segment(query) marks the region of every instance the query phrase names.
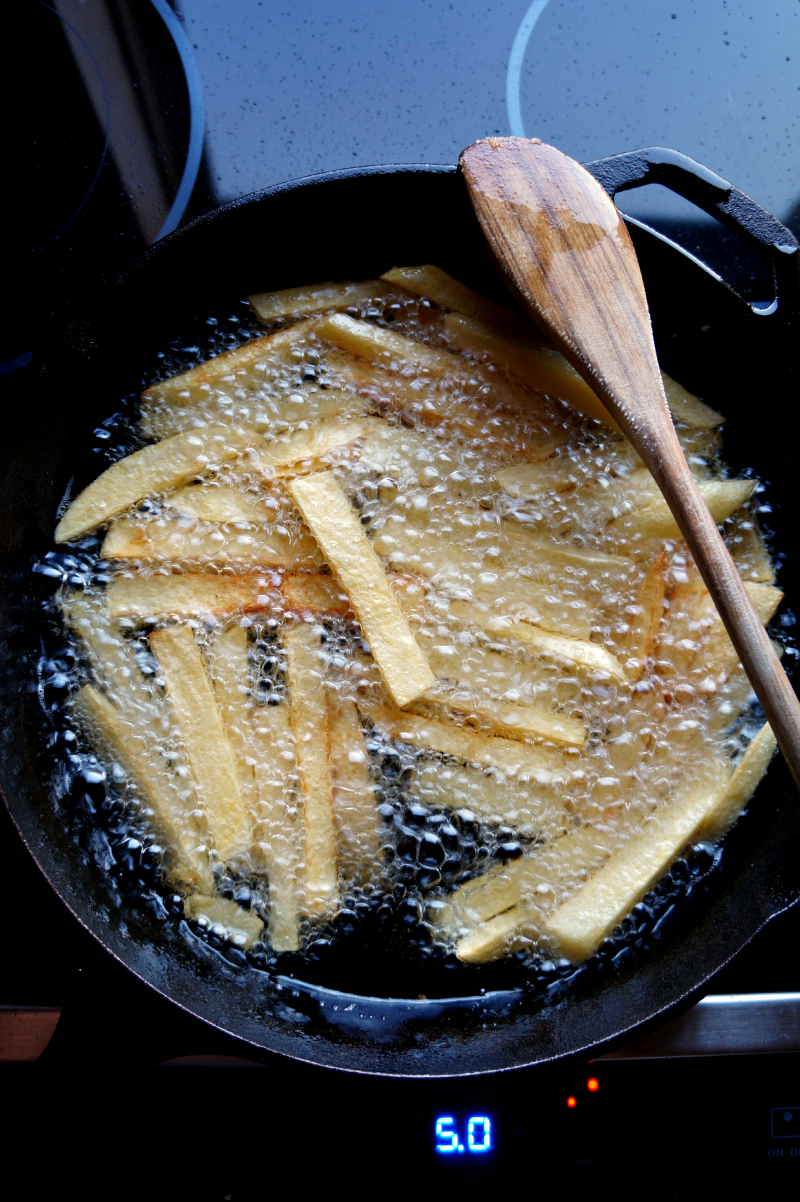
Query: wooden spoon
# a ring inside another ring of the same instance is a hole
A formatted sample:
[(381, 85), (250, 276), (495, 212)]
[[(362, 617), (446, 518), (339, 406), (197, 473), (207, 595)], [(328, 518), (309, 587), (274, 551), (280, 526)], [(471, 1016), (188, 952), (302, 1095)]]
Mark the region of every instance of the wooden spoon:
[(646, 297), (635, 251), (620, 213), (598, 182), (578, 163), (537, 139), (489, 138), (470, 146), (461, 154), (460, 165), (475, 212), (496, 260), (532, 318), (601, 398), (655, 478), (677, 522), (758, 697), (796, 782), (800, 786), (800, 706), (683, 455), (668, 408), (656, 355)]

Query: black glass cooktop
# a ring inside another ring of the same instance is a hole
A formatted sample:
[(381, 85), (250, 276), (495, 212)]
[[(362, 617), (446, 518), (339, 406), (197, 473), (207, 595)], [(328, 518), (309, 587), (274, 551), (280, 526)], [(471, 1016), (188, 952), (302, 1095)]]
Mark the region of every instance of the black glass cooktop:
[[(21, 0), (10, 18), (19, 70), (3, 74), (6, 180), (2, 198), (5, 238), (0, 263), (7, 296), (15, 297), (0, 331), (0, 360), (8, 370), (33, 348), (38, 322), (77, 288), (114, 275), (137, 251), (190, 216), (278, 181), (351, 165), (396, 162), (455, 162), (462, 147), (488, 133), (538, 136), (583, 161), (645, 145), (673, 145), (737, 184), (791, 226), (800, 231), (800, 9), (794, 0), (777, 0), (766, 8), (752, 0), (650, 0), (542, 0), (494, 3), (373, 0), (308, 0), (302, 5), (249, 0)], [(724, 266), (733, 249), (711, 222), (657, 185), (624, 197), (629, 212), (667, 228)]]
[[(6, 306), (0, 333), (0, 404), (13, 406), (24, 393), (24, 373), (50, 313), (79, 292), (113, 278), (140, 250), (190, 218), (251, 191), (286, 179), (352, 165), (398, 162), (453, 163), (464, 145), (490, 133), (538, 136), (583, 161), (640, 146), (667, 145), (688, 153), (747, 191), (800, 234), (800, 6), (795, 1), (693, 0), (500, 0), (485, 2), (306, 0), (303, 5), (257, 0), (21, 0), (5, 18), (17, 70), (2, 72), (5, 159), (0, 264)], [(2, 813), (8, 896), (24, 897), (28, 926), (51, 934), (48, 956), (22, 937), (6, 962), (0, 1002), (57, 1005), (87, 995), (81, 980), (101, 981), (105, 964), (49, 893)], [(626, 209), (703, 253), (725, 274), (735, 256), (730, 242), (715, 223), (653, 186), (623, 197)], [(798, 918), (778, 919), (724, 975), (720, 990), (799, 989), (795, 956), (781, 954), (787, 943), (797, 947)], [(735, 275), (750, 269), (746, 259), (736, 259)]]

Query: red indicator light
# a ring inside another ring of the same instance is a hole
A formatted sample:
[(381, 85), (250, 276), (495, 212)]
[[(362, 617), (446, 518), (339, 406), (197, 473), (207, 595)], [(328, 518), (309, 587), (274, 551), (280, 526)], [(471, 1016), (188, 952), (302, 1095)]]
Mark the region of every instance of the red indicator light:
[(567, 1099), (567, 1105), (570, 1109), (577, 1107), (577, 1099), (573, 1096), (569, 1096)]
[(592, 1076), (587, 1082), (587, 1089), (591, 1092), (596, 1092), (600, 1088), (598, 1080)]

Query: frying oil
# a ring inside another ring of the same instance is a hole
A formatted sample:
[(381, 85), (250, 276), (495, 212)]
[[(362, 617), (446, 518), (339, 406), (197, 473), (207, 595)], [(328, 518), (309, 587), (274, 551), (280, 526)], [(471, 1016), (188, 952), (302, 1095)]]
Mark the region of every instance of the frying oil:
[[(74, 770), (98, 774), (116, 800), (119, 838), (153, 848), (164, 914), (178, 912), (188, 887), (177, 866), (188, 854), (204, 864), (223, 893), (270, 920), (269, 814), (281, 813), (283, 877), (302, 893), (303, 787), (294, 732), (283, 716), (289, 703), (284, 637), (288, 626), (305, 623), (315, 632), (329, 706), (358, 714), (362, 783), (375, 811), (366, 823), (343, 788), (336, 793), (340, 871), (339, 913), (320, 924), (302, 920), (300, 934), (311, 964), (358, 925), (359, 915), (402, 910), (403, 931), (430, 955), (451, 963), (452, 935), (437, 922), (437, 912), (464, 881), (545, 850), (570, 832), (591, 828), (610, 850), (620, 847), (678, 793), (739, 756), (753, 731), (752, 695), (740, 665), (706, 655), (714, 621), (697, 622), (690, 605), (697, 574), (680, 539), (652, 537), (627, 519), (657, 494), (625, 438), (579, 417), (560, 402), (520, 389), (490, 363), (463, 353), (452, 376), (438, 377), (412, 363), (385, 362), (372, 371), (351, 369), (310, 324), (302, 337), (208, 382), (175, 390), (159, 382), (265, 333), (251, 318), (209, 318), (195, 344), (172, 344), (144, 383), (150, 390), (137, 413), (131, 405), (106, 425), (122, 449), (214, 423), (252, 427), (268, 441), (322, 420), (343, 423), (371, 413), (383, 416), (383, 428), (297, 470), (331, 469), (352, 502), (439, 683), (418, 711), (476, 737), (492, 735), (491, 706), (534, 707), (585, 731), (581, 746), (540, 738), (533, 743), (560, 770), (544, 775), (479, 763), (387, 737), (370, 715), (390, 701), (352, 615), (287, 604), (281, 567), (259, 562), (259, 528), (266, 526), (290, 555), (308, 534), (279, 476), (267, 479), (243, 458), (209, 468), (202, 486), (238, 496), (258, 520), (207, 521), (172, 492), (148, 498), (126, 516), (136, 531), (173, 531), (171, 557), (103, 561), (102, 536), (85, 540), (72, 558), (50, 554), (51, 574), (63, 573), (52, 613), (62, 615), (65, 633), (58, 660), (42, 660), (43, 696), (64, 731)], [(253, 726), (263, 734), (240, 752), (240, 769), (266, 772), (268, 802), (255, 786), (245, 796), (254, 833), (252, 852), (231, 864), (220, 861), (195, 791), (191, 764), (165, 695), (164, 677), (147, 641), (153, 628), (187, 621), (211, 671), (219, 637), (234, 624), (246, 631), (241, 687)], [(255, 576), (259, 607), (240, 615), (109, 615), (108, 583), (128, 575), (144, 581), (178, 571)], [(70, 732), (70, 694), (87, 681), (106, 693), (170, 798), (171, 827), (151, 812), (114, 760)], [(448, 348), (441, 311), (414, 296), (384, 293), (353, 306), (349, 314), (438, 348)], [(718, 431), (677, 429), (698, 480), (724, 474)], [(566, 637), (603, 650), (616, 671), (591, 668), (517, 636), (521, 630)], [(760, 555), (751, 500), (725, 526), (745, 579)], [(581, 888), (587, 873), (579, 867), (549, 888), (534, 874), (526, 885), (546, 911)], [(654, 632), (643, 659), (637, 659), (644, 587), (656, 564), (661, 578)], [(95, 814), (90, 821), (98, 865), (108, 860)], [(536, 942), (525, 948), (526, 965), (541, 965)]]

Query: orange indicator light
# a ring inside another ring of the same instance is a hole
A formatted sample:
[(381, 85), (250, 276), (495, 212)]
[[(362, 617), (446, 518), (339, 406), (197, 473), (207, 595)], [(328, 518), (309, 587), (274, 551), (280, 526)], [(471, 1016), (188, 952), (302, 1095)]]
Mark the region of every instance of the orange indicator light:
[(587, 1089), (591, 1092), (595, 1092), (600, 1089), (599, 1083), (596, 1078), (592, 1077), (587, 1082)]
[(567, 1105), (570, 1109), (577, 1107), (577, 1099), (573, 1096), (569, 1096), (567, 1099)]

